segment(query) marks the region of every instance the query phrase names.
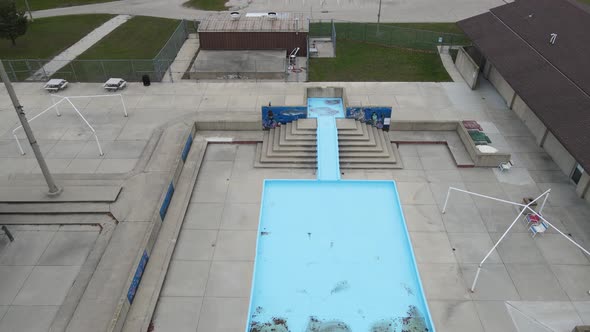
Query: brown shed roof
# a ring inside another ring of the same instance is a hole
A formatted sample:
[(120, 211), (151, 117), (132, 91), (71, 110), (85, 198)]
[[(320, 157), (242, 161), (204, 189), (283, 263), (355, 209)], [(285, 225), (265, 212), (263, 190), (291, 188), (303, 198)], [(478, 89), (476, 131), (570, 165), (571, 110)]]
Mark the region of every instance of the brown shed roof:
[[(477, 47), (496, 68), (516, 92), (586, 171), (590, 170), (590, 13), (581, 7), (564, 0), (520, 0), (494, 9), (489, 12), (458, 22), (459, 26), (472, 40)], [(557, 33), (556, 44), (549, 44), (550, 33)]]
[(198, 32), (309, 32), (309, 22), (306, 16), (302, 14), (290, 13), (277, 13), (275, 17), (270, 17), (265, 13), (243, 13), (236, 17), (232, 17), (229, 13), (222, 13), (210, 16), (199, 24)]

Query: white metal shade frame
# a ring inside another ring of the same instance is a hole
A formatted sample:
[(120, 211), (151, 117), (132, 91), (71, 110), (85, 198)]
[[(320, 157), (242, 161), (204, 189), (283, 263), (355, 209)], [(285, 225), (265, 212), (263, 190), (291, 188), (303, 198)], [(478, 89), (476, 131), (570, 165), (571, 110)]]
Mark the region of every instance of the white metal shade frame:
[[(51, 95), (52, 103), (55, 97), (62, 98), (44, 110), (27, 121), (31, 122), (45, 113), (52, 109), (55, 109), (57, 116), (61, 116), (58, 105), (65, 101), (67, 101), (71, 105), (74, 110), (80, 117), (88, 128), (89, 128), (93, 135), (97, 145), (99, 151), (99, 155), (103, 156), (104, 154), (95, 130), (92, 126), (71, 101), (71, 99), (88, 98), (113, 97), (119, 97), (123, 108), (124, 117), (129, 117), (125, 105), (122, 94), (106, 95), (75, 96), (68, 96), (70, 97), (55, 95)], [(22, 128), (22, 124), (16, 128), (12, 132), (14, 138), (22, 156), (26, 154), (21, 145), (16, 133), (18, 129)]]
[[(452, 191), (456, 191), (471, 195), (517, 206), (522, 208), (518, 215), (499, 239), (485, 256), (479, 264), (473, 283), (470, 289), (471, 292), (475, 292), (475, 288), (478, 280), (481, 269), (484, 263), (509, 232), (519, 219), (525, 212), (525, 211), (533, 213), (539, 216), (539, 218), (555, 230), (578, 248), (588, 255), (590, 255), (589, 251), (585, 249), (543, 217), (542, 211), (549, 196), (551, 189), (549, 189), (527, 204), (523, 204), (476, 193), (453, 187), (449, 187), (442, 212), (444, 215)], [(530, 206), (543, 197), (544, 198), (539, 211), (534, 211)]]

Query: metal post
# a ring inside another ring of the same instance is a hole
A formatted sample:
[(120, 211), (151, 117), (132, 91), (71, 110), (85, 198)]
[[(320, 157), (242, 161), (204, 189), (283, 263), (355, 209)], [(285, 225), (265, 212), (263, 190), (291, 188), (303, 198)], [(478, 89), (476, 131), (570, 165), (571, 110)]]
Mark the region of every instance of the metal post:
[(16, 74), (16, 72), (13, 66), (13, 61), (9, 60), (8, 59), (8, 63), (11, 70), (12, 74), (14, 78), (14, 80), (18, 80)]
[(54, 106), (56, 111), (56, 115), (59, 117), (61, 116), (61, 114), (59, 110), (59, 103), (64, 99), (60, 97), (61, 98), (56, 104), (54, 100), (54, 95), (52, 94), (50, 94), (52, 103)]
[[(38, 60), (38, 64), (43, 72), (44, 78), (44, 79), (48, 79), (49, 78), (49, 74), (48, 76), (47, 73), (44, 67), (43, 61), (42, 63), (41, 60)], [(36, 74), (33, 72), (32, 74), (31, 72), (29, 76)]]
[(477, 283), (480, 272), (483, 264), (495, 249), (508, 233), (514, 225), (519, 219), (525, 210), (526, 209), (522, 209), (509, 227), (503, 234), (498, 241), (487, 254), (478, 266), (478, 267), (474, 280), (470, 289), (471, 292), (475, 292), (476, 283)]
[(99, 151), (99, 155), (102, 156), (104, 155), (95, 130), (90, 124), (78, 110), (68, 97), (64, 97), (64, 99), (68, 101), (68, 103), (72, 106), (74, 110), (82, 119), (92, 132), (95, 138)]
[(123, 107), (124, 112), (124, 116), (127, 117), (128, 117), (128, 115), (124, 101), (122, 96), (120, 93), (119, 97), (120, 96)]
[(337, 40), (336, 42), (337, 37), (337, 33), (335, 24), (333, 22), (332, 25), (332, 29), (333, 35), (332, 37), (334, 57), (336, 57), (336, 46)]
[(333, 19), (331, 19), (330, 24), (330, 38), (333, 38), (333, 32), (334, 24)]
[(487, 259), (493, 252), (496, 248), (502, 241), (509, 232), (514, 225), (528, 208), (530, 210), (530, 206), (542, 197), (547, 195), (552, 189), (549, 189), (543, 193), (539, 196), (524, 206), (517, 216), (508, 228), (494, 245), (478, 265), (478, 269), (471, 288), (470, 291), (475, 293), (475, 288), (482, 266)]
[(19, 102), (12, 85), (8, 77), (3, 64), (0, 60), (0, 76), (12, 101), (13, 105), (28, 139), (48, 186), (49, 190), (49, 195), (58, 195), (62, 190), (56, 185), (52, 176), (43, 157), (38, 144), (30, 127), (22, 107)]
[(103, 72), (104, 79), (105, 81), (109, 78), (107, 78), (106, 70), (104, 66), (104, 64), (102, 60), (100, 60), (101, 67)]
[(392, 46), (394, 44), (393, 39), (394, 33), (394, 29), (392, 27), (388, 27), (390, 28), (388, 29), (390, 33), (389, 32), (390, 36), (389, 40), (390, 42), (390, 46)]
[(133, 74), (133, 78), (134, 77), (140, 78), (139, 73), (136, 73), (133, 62), (133, 60), (129, 60), (132, 74)]
[(449, 187), (445, 201), (442, 211), (443, 215), (444, 213), (445, 215), (446, 209), (450, 195), (451, 191), (451, 187)]
[(74, 67), (74, 61), (72, 61), (71, 63), (70, 61), (70, 66), (72, 71), (74, 80), (77, 81), (78, 81), (78, 80)]
[(14, 137), (18, 147), (21, 154), (21, 155), (25, 155), (25, 153), (20, 143), (17, 135), (15, 134), (13, 134), (13, 138)]
[(544, 207), (549, 196), (549, 194), (547, 194), (544, 199), (538, 212), (539, 215), (542, 215), (542, 210), (543, 212)]

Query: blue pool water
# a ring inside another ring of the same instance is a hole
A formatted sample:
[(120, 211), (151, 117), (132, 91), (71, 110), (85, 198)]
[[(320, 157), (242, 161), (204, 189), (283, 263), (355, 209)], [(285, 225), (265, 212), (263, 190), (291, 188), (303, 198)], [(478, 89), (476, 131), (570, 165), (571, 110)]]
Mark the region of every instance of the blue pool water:
[(337, 134), (334, 115), (318, 114), (318, 180), (265, 180), (264, 184), (247, 332), (368, 332), (435, 331), (428, 310), (394, 181), (372, 181), (340, 180)]
[(345, 118), (343, 103), (342, 98), (308, 98), (308, 118), (315, 118), (319, 116), (330, 116), (338, 118)]

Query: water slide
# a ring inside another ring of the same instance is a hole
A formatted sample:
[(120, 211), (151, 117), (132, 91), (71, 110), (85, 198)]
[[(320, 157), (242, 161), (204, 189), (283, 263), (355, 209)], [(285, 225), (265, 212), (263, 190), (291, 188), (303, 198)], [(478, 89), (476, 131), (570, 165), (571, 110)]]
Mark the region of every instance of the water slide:
[(317, 119), (317, 144), (318, 180), (339, 180), (340, 178), (339, 158), (338, 145), (338, 136), (335, 117), (331, 116), (319, 116)]

